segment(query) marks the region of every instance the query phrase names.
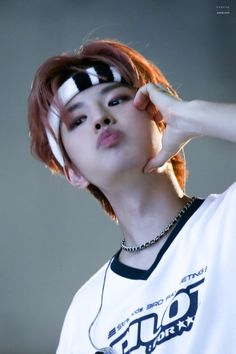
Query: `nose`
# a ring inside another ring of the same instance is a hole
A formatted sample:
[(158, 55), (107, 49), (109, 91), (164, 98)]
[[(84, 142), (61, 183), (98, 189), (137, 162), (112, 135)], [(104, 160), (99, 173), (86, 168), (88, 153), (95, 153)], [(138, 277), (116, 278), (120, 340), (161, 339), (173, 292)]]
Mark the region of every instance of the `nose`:
[(95, 129), (96, 131), (100, 130), (103, 126), (105, 126), (113, 124), (114, 120), (112, 118), (108, 117), (103, 117), (101, 118), (95, 122)]
[(93, 102), (93, 104), (90, 104), (90, 113), (92, 117), (94, 130), (97, 132), (106, 126), (108, 126), (114, 124), (116, 120), (115, 119), (109, 110), (103, 103), (99, 102)]

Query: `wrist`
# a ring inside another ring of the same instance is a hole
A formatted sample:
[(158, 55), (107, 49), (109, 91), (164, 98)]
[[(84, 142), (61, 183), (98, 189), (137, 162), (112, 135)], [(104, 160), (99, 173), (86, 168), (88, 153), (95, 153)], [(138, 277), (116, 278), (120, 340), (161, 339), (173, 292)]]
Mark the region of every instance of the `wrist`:
[(172, 106), (172, 111), (170, 113), (174, 122), (175, 126), (182, 136), (183, 139), (190, 139), (194, 137), (197, 137), (202, 135), (202, 133), (200, 129), (198, 120), (199, 120), (198, 116), (201, 109), (200, 106), (201, 106), (201, 102), (197, 100), (193, 100), (191, 101), (184, 101), (178, 102), (173, 108)]
[(204, 106), (205, 102), (200, 100), (193, 100), (185, 102), (185, 106), (182, 115), (183, 113), (183, 121), (185, 125), (184, 128), (191, 138), (195, 137), (199, 137), (204, 135), (204, 114), (202, 114), (205, 110)]

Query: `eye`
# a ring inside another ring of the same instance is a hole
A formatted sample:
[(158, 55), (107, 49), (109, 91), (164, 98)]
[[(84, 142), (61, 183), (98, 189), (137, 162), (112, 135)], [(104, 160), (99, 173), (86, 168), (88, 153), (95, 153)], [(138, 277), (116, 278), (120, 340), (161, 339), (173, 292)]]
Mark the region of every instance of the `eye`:
[(118, 105), (128, 100), (130, 97), (126, 95), (121, 95), (123, 96), (119, 96), (112, 99), (108, 102), (108, 106), (110, 106), (110, 107)]
[(69, 130), (72, 130), (84, 123), (87, 117), (85, 116), (79, 116), (81, 117), (77, 117), (72, 120), (69, 124)]

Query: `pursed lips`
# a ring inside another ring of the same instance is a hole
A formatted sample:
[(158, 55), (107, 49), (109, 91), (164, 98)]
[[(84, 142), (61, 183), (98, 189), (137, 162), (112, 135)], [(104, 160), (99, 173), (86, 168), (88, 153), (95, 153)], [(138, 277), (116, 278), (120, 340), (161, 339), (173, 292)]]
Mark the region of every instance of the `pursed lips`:
[(98, 137), (96, 146), (98, 147), (96, 148), (105, 147), (109, 147), (113, 146), (119, 142), (122, 134), (121, 133), (121, 132), (115, 129), (109, 128), (107, 128), (101, 132)]

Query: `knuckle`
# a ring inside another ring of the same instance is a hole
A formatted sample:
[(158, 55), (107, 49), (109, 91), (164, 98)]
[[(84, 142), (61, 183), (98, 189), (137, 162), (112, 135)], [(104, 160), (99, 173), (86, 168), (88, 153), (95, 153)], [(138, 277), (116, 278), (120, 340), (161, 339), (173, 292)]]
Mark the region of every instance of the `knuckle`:
[(146, 87), (150, 89), (154, 88), (156, 86), (151, 82), (150, 82), (146, 84)]

